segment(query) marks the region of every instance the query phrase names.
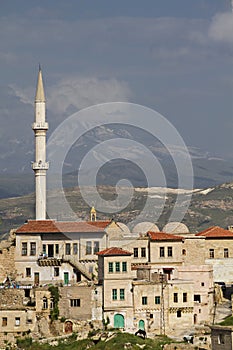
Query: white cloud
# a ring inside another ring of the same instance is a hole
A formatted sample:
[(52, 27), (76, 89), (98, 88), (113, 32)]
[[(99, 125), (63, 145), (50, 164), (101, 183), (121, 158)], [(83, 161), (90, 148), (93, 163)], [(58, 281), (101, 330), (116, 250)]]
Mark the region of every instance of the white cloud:
[(59, 113), (61, 114), (65, 113), (72, 107), (78, 110), (87, 107), (100, 103), (116, 101), (128, 101), (131, 95), (131, 91), (126, 82), (115, 79), (106, 79), (82, 77), (75, 77), (71, 78), (67, 78), (62, 80), (55, 85), (49, 88), (47, 93), (48, 107), (51, 110), (55, 113)]
[(223, 13), (215, 16), (213, 19), (209, 29), (209, 37), (215, 40), (224, 42), (232, 44), (233, 42), (233, 13)]

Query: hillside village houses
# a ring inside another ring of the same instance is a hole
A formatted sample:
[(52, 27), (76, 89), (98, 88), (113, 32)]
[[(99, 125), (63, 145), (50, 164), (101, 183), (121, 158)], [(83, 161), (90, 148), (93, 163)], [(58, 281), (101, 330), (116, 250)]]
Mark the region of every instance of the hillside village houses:
[[(46, 159), (46, 134), (48, 127), (45, 117), (45, 100), (41, 70), (39, 70), (35, 103), (35, 121), (33, 125), (35, 136), (35, 161), (32, 166), (35, 173), (36, 201), (36, 219), (28, 221), (16, 230), (12, 230), (7, 241), (1, 241), (0, 249), (0, 348), (4, 348), (6, 342), (14, 342), (17, 337), (29, 334), (35, 338), (66, 334), (76, 331), (84, 337), (92, 327), (102, 328), (104, 323), (110, 326), (134, 333), (139, 329), (143, 329), (152, 336), (158, 334), (164, 334), (182, 339), (183, 334), (213, 323), (216, 305), (216, 288), (214, 282), (233, 283), (233, 232), (219, 227), (212, 227), (197, 234), (190, 233), (185, 225), (177, 223), (164, 228), (162, 233), (154, 223), (142, 223), (131, 233), (125, 224), (112, 221), (98, 221), (95, 209), (91, 208), (90, 221), (80, 222), (62, 222), (46, 219), (46, 173), (48, 166)], [(210, 346), (204, 344), (202, 348)]]

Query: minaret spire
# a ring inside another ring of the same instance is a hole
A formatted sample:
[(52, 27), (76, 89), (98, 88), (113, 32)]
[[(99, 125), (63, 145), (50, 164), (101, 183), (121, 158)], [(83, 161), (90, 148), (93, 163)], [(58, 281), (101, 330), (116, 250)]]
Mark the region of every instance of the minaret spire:
[(32, 126), (35, 136), (35, 160), (32, 165), (35, 175), (35, 184), (36, 206), (36, 220), (46, 220), (46, 173), (48, 169), (49, 165), (46, 161), (46, 135), (48, 128), (48, 124), (46, 120), (45, 98), (41, 66), (39, 68), (37, 83), (35, 99), (35, 113), (34, 122)]

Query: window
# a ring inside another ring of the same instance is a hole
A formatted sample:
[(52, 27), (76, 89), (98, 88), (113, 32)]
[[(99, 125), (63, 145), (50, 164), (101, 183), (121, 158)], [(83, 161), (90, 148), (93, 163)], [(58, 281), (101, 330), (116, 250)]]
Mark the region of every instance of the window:
[(112, 300), (117, 300), (117, 289), (112, 289)]
[(31, 268), (26, 268), (26, 277), (31, 277)]
[(180, 318), (181, 316), (181, 310), (178, 310), (177, 313), (177, 318)]
[(142, 296), (142, 305), (147, 305), (147, 297), (146, 296)]
[(124, 300), (125, 298), (125, 289), (120, 289), (120, 300)]
[(48, 301), (47, 297), (43, 297), (43, 309), (48, 309)]
[(224, 258), (228, 258), (229, 257), (229, 253), (228, 248), (224, 248)]
[(70, 243), (66, 243), (65, 248), (65, 253), (66, 255), (70, 255), (71, 253), (71, 247)]
[(73, 243), (73, 255), (77, 255), (78, 253), (78, 247), (77, 243)]
[(2, 327), (6, 327), (7, 325), (7, 317), (3, 317), (2, 320)]
[(155, 296), (155, 303), (156, 305), (160, 304), (160, 296)]
[(205, 284), (204, 282), (201, 282), (201, 285), (202, 287), (206, 285)]
[(22, 256), (27, 256), (27, 244), (28, 243), (24, 242), (22, 244), (22, 253), (21, 251)]
[(173, 299), (174, 303), (178, 303), (178, 293), (174, 293), (173, 295)]
[(29, 298), (30, 296), (30, 289), (25, 289), (24, 292), (26, 298)]
[(186, 255), (186, 249), (182, 249), (182, 255)]
[(168, 247), (167, 250), (168, 257), (172, 257), (173, 255), (172, 247)]
[(20, 326), (20, 317), (16, 317), (15, 320), (15, 326)]
[(185, 291), (183, 294), (183, 302), (187, 302), (187, 293)]
[(91, 241), (87, 241), (86, 244), (86, 255), (91, 255), (92, 251), (92, 245)]
[(224, 336), (225, 335), (220, 333), (218, 336), (218, 344), (225, 344)]
[(127, 262), (122, 262), (122, 270), (123, 272), (127, 272)]
[(50, 301), (50, 309), (54, 309), (54, 303), (55, 305), (54, 301), (54, 298), (51, 298)]
[(92, 274), (94, 269), (93, 265), (89, 265), (88, 271), (90, 271), (88, 272)]
[(43, 244), (42, 249), (43, 255), (46, 255), (46, 244)]
[(81, 304), (80, 299), (71, 299), (70, 302), (70, 306), (73, 307), (80, 307)]
[(94, 241), (94, 254), (95, 254), (99, 252), (99, 241)]
[(138, 256), (138, 248), (134, 248), (134, 258), (137, 258)]
[(194, 300), (195, 302), (199, 302), (200, 304), (201, 300), (201, 296), (199, 295), (194, 295)]
[(120, 262), (116, 262), (115, 265), (115, 270), (116, 272), (120, 272)]
[(209, 258), (214, 258), (214, 249), (209, 249)]
[(146, 257), (146, 248), (142, 247), (144, 248), (141, 248), (141, 257)]
[(30, 254), (31, 256), (35, 256), (36, 254), (36, 243), (35, 242), (31, 242), (30, 245)]
[(54, 267), (54, 277), (58, 277), (59, 275), (59, 267)]
[(153, 319), (153, 314), (150, 314), (150, 319)]
[(55, 244), (55, 254), (59, 254), (59, 244)]
[(108, 272), (111, 273), (113, 272), (113, 264), (114, 263), (110, 262), (108, 264)]
[(160, 257), (165, 257), (165, 251), (164, 247), (160, 247)]

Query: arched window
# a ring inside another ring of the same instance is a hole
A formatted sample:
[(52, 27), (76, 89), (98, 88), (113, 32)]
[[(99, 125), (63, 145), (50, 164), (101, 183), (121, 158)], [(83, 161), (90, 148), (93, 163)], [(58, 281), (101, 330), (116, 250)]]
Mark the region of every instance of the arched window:
[(43, 297), (43, 309), (48, 309), (48, 301), (47, 297)]

